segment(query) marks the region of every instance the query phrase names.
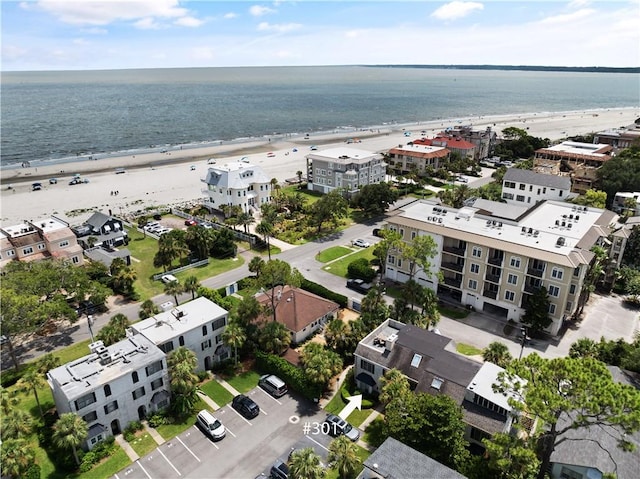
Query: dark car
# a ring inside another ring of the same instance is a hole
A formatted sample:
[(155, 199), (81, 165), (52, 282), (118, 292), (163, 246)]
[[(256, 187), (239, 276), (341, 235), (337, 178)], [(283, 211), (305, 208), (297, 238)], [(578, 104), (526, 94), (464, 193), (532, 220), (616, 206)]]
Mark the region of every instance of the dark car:
[(374, 228), (372, 232), (373, 235), (377, 237), (381, 237), (381, 233), (380, 235), (381, 229), (379, 228)]
[(338, 437), (336, 436), (344, 435), (352, 441), (357, 441), (360, 436), (359, 430), (355, 428), (350, 424), (336, 415), (329, 414), (324, 422), (328, 424), (328, 431), (329, 435)]
[(37, 191), (42, 189), (42, 184), (38, 182), (32, 184), (32, 191)]
[(288, 479), (289, 475), (289, 468), (287, 464), (281, 460), (277, 459), (272, 466), (270, 470), (270, 478), (275, 479)]
[(351, 289), (362, 294), (367, 294), (369, 290), (373, 287), (370, 283), (366, 283), (363, 279), (348, 279), (347, 282), (347, 288)]
[(185, 225), (188, 226), (194, 226), (198, 224), (197, 221), (196, 221), (192, 219), (188, 219), (186, 220), (185, 221)]
[(91, 300), (85, 300), (80, 302), (76, 311), (79, 317), (84, 314), (88, 315), (92, 315), (100, 312), (101, 310), (100, 305), (95, 305)]
[(258, 405), (250, 398), (242, 394), (234, 397), (232, 403), (232, 407), (245, 417), (249, 419), (254, 418), (259, 415), (260, 409)]

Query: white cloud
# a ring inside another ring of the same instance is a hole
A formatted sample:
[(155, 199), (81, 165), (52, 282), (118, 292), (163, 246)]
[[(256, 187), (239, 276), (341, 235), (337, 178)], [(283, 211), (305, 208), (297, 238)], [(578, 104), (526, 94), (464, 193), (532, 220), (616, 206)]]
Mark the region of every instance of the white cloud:
[(81, 32), (85, 34), (98, 35), (103, 35), (108, 33), (108, 30), (104, 28), (96, 27), (91, 27), (89, 28), (84, 28), (80, 29)]
[(252, 16), (263, 16), (269, 14), (275, 13), (277, 11), (275, 10), (265, 6), (257, 5), (255, 5), (250, 7), (249, 12)]
[(201, 20), (191, 16), (185, 16), (177, 19), (174, 23), (175, 24), (180, 26), (191, 27), (197, 27), (201, 26), (204, 22)]
[(475, 2), (454, 1), (440, 7), (434, 11), (431, 15), (433, 17), (440, 20), (455, 20), (466, 16), (477, 10), (483, 10), (485, 6), (481, 3)]
[(581, 8), (591, 3), (590, 0), (572, 0), (568, 5), (569, 10), (570, 9), (577, 8)]
[(267, 22), (261, 22), (257, 27), (257, 31), (267, 31), (272, 32), (283, 33), (292, 31), (300, 29), (303, 25), (294, 23), (282, 24), (270, 24)]
[(90, 45), (90, 42), (83, 38), (77, 38), (72, 40), (72, 43), (76, 45), (87, 46), (85, 45)]
[(224, 14), (223, 18), (226, 19), (233, 19), (239, 16), (237, 14), (233, 12), (229, 12), (229, 13)]
[(579, 20), (584, 19), (590, 16), (597, 11), (593, 9), (582, 9), (575, 12), (553, 16), (542, 19), (539, 23), (547, 25), (554, 24), (563, 24), (572, 23)]
[(158, 29), (161, 27), (160, 26), (153, 18), (147, 17), (134, 22), (134, 26), (139, 29), (144, 30), (153, 30)]
[(10, 45), (2, 44), (2, 58), (6, 61), (19, 59), (23, 57), (28, 54), (28, 50), (22, 47), (14, 45)]

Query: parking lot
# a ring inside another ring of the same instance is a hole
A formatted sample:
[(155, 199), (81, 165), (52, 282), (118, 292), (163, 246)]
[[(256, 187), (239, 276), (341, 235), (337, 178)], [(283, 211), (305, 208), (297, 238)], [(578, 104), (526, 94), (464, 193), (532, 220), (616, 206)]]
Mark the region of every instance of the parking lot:
[(251, 478), (259, 476), (262, 471), (267, 477), (271, 466), (277, 457), (286, 459), (292, 448), (312, 447), (326, 460), (327, 447), (332, 438), (321, 433), (305, 435), (303, 428), (305, 423), (321, 424), (327, 414), (313, 403), (290, 393), (276, 399), (257, 387), (247, 393), (261, 407), (260, 415), (251, 420), (247, 420), (233, 409), (230, 404), (214, 412), (215, 416), (223, 423), (227, 430), (227, 436), (217, 443), (210, 440), (198, 427), (194, 426), (175, 437), (113, 476), (117, 479), (204, 478)]

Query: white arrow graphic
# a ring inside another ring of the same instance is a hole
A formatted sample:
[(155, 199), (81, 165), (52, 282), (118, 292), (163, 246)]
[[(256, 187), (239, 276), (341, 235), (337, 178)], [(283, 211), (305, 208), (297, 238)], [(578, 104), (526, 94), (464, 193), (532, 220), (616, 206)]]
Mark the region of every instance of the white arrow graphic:
[(352, 396), (348, 398), (348, 402), (339, 414), (339, 417), (345, 420), (356, 408), (361, 411), (362, 399), (362, 395), (355, 395), (357, 396)]

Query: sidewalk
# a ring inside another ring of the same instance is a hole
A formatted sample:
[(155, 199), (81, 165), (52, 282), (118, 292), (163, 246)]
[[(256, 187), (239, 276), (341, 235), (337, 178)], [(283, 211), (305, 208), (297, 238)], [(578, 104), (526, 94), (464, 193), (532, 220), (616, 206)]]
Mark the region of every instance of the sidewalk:
[(117, 434), (115, 437), (115, 442), (122, 448), (129, 458), (131, 462), (136, 462), (139, 458), (138, 454), (135, 451), (130, 445), (124, 438), (122, 434)]
[(142, 423), (144, 427), (146, 432), (151, 436), (158, 445), (160, 445), (167, 441), (159, 434), (155, 428), (150, 427), (147, 421), (143, 419)]
[(214, 373), (213, 377), (216, 381), (231, 393), (234, 397), (241, 394), (241, 393), (228, 383), (217, 375), (215, 374)]
[(319, 405), (323, 410), (327, 405), (340, 390), (340, 388), (348, 372), (354, 365), (351, 365), (344, 370), (343, 370), (334, 382), (330, 386), (330, 391), (326, 394), (321, 397), (319, 401)]
[(197, 393), (200, 398), (210, 407), (215, 411), (221, 408), (220, 407), (216, 402), (215, 402), (207, 395), (201, 391), (199, 390), (198, 389)]

